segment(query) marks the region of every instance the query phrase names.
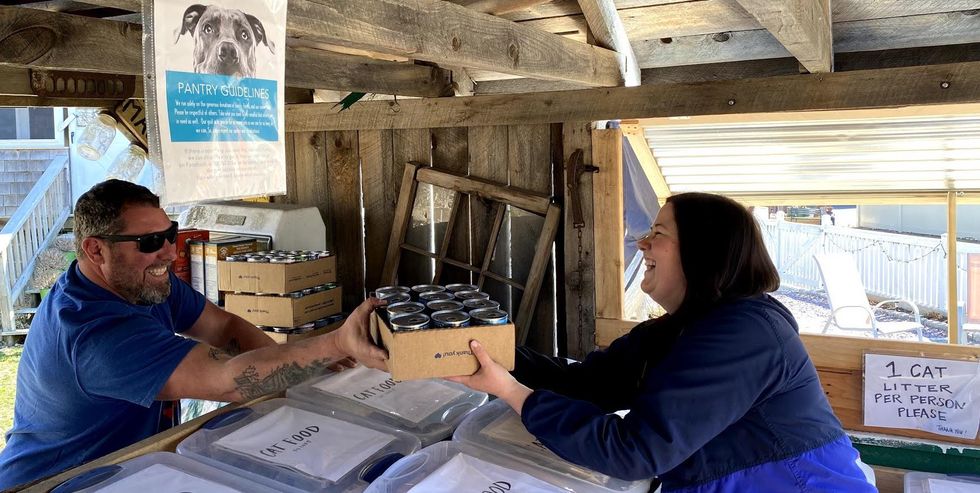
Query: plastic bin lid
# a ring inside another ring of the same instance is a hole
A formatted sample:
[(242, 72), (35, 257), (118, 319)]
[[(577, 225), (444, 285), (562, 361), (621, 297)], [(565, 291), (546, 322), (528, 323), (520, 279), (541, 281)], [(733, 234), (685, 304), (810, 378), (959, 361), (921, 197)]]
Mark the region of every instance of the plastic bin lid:
[(905, 474), (904, 479), (904, 493), (951, 493), (980, 492), (980, 476), (964, 475), (953, 475), (913, 471)]
[(527, 431), (518, 415), (503, 400), (495, 400), (470, 413), (454, 432), (453, 441), (470, 444), (488, 450), (495, 451), (536, 466), (554, 471), (559, 474), (577, 478), (598, 487), (603, 491), (636, 492), (645, 492), (649, 489), (650, 481), (627, 481), (615, 478), (564, 460), (549, 450)]
[(394, 461), (419, 449), (420, 445), (418, 438), (399, 430), (341, 411), (318, 408), (314, 405), (290, 399), (271, 399), (247, 408), (236, 409), (213, 419), (178, 445), (178, 453), (281, 491), (334, 493), (360, 491)]
[[(399, 460), (369, 486), (365, 493), (393, 493), (420, 492), (427, 484), (413, 490), (428, 478), (441, 488), (439, 493), (469, 488), (473, 491), (533, 491), (537, 493), (554, 492), (597, 493), (608, 493), (610, 490), (575, 477), (564, 475), (551, 469), (539, 467), (468, 443), (452, 441), (437, 443)], [(441, 470), (444, 466), (451, 470)], [(646, 493), (647, 489), (637, 490)]]
[(393, 380), (389, 373), (365, 367), (359, 367), (314, 378), (287, 390), (287, 397), (361, 416), (390, 427), (401, 429), (418, 437), (423, 447), (447, 438), (468, 413), (487, 402), (487, 394), (472, 390), (462, 385), (440, 379), (415, 380), (402, 382)]
[(149, 493), (157, 491), (208, 491), (218, 493), (275, 493), (273, 489), (251, 482), (227, 472), (170, 452), (154, 452), (118, 464), (99, 467), (80, 474), (54, 488), (53, 493), (77, 493), (101, 491), (108, 493), (134, 491)]

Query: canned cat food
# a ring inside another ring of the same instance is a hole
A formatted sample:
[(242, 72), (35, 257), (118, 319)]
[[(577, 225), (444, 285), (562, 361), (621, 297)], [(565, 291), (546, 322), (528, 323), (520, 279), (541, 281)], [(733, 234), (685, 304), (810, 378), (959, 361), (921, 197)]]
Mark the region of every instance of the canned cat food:
[(394, 318), (400, 315), (413, 314), (424, 312), (425, 307), (422, 303), (414, 302), (401, 302), (388, 305), (386, 309), (389, 317)]
[(459, 311), (439, 311), (433, 313), (431, 316), (432, 324), (438, 328), (444, 328), (465, 327), (469, 326), (470, 319), (471, 317), (467, 313)]
[(478, 298), (474, 298), (472, 299), (468, 299), (463, 302), (464, 307), (468, 310), (483, 309), (488, 308), (499, 309), (500, 303), (496, 301), (488, 299)]
[(503, 325), (508, 323), (509, 319), (507, 312), (497, 309), (489, 308), (472, 310), (469, 314), (471, 318), (473, 325), (479, 325), (483, 326), (490, 325)]
[(462, 291), (477, 291), (479, 290), (478, 286), (470, 284), (461, 284), (458, 283), (454, 284), (450, 284), (446, 285), (446, 290), (450, 292), (454, 293)]
[(375, 290), (375, 296), (380, 299), (384, 299), (392, 295), (400, 293), (411, 293), (411, 288), (403, 286), (383, 286), (385, 287), (380, 287)]
[(412, 331), (424, 329), (429, 327), (430, 318), (426, 315), (421, 313), (413, 313), (400, 315), (391, 319), (391, 327), (392, 331), (399, 332)]
[(451, 293), (443, 291), (432, 291), (430, 292), (424, 292), (419, 294), (419, 299), (424, 302), (437, 301), (452, 300), (455, 296)]
[(437, 300), (435, 301), (431, 301), (426, 304), (427, 309), (434, 312), (441, 311), (460, 311), (464, 309), (464, 304), (460, 302), (452, 300)]
[(412, 286), (412, 291), (419, 294), (423, 293), (432, 292), (439, 292), (447, 290), (443, 286), (428, 284), (422, 284), (418, 285)]
[(411, 296), (407, 293), (396, 293), (380, 298), (385, 301), (389, 304), (399, 303), (411, 301)]
[(269, 259), (265, 257), (259, 257), (255, 256), (257, 257), (249, 257), (247, 258), (247, 262), (254, 263), (268, 263)]
[(479, 291), (469, 290), (471, 291), (460, 291), (454, 294), (457, 300), (464, 301), (474, 299), (488, 299), (490, 298), (489, 294)]

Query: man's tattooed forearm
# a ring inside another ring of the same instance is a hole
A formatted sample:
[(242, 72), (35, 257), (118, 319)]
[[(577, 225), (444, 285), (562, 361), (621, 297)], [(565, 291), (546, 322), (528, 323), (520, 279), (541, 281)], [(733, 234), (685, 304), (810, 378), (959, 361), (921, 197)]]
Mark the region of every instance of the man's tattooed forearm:
[(314, 360), (306, 365), (300, 365), (295, 362), (282, 365), (272, 370), (265, 377), (261, 376), (255, 367), (250, 365), (235, 379), (236, 389), (246, 401), (270, 393), (277, 392), (316, 376), (324, 374), (328, 371), (328, 364), (332, 361), (328, 359)]
[(221, 348), (211, 347), (209, 350), (209, 355), (212, 359), (217, 361), (229, 359), (242, 353), (239, 343), (236, 338), (230, 339), (226, 345)]

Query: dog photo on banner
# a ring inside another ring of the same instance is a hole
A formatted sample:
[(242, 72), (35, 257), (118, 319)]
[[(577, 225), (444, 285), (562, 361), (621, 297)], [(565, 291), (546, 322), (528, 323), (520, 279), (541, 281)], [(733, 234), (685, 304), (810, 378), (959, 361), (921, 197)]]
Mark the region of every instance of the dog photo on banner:
[(192, 0), (158, 0), (144, 5), (144, 39), (144, 52), (148, 114), (148, 135), (151, 158), (163, 170), (155, 190), (162, 190), (165, 204), (177, 204), (208, 200), (285, 194), (284, 95), (286, 0), (221, 0), (200, 4)]

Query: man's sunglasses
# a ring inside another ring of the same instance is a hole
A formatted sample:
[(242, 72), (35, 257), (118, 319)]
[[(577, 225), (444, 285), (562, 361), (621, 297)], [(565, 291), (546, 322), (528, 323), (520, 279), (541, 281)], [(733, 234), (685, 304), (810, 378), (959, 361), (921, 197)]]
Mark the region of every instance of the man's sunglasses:
[(126, 242), (133, 241), (137, 243), (137, 247), (140, 252), (149, 254), (157, 252), (164, 246), (164, 242), (168, 241), (172, 244), (176, 243), (178, 228), (178, 223), (175, 221), (171, 221), (171, 226), (167, 230), (159, 232), (136, 236), (134, 235), (94, 235), (91, 237), (114, 242)]

